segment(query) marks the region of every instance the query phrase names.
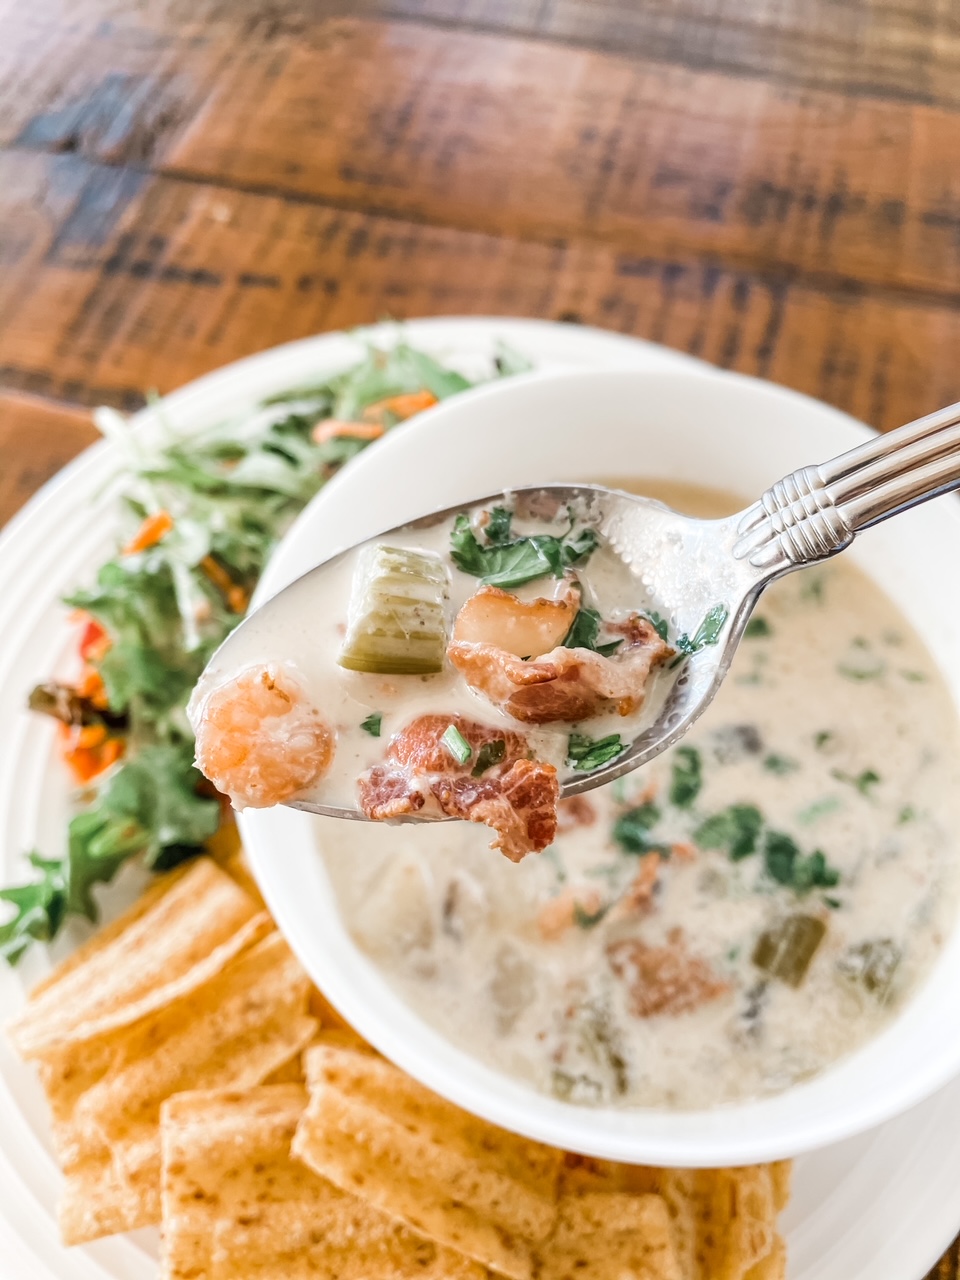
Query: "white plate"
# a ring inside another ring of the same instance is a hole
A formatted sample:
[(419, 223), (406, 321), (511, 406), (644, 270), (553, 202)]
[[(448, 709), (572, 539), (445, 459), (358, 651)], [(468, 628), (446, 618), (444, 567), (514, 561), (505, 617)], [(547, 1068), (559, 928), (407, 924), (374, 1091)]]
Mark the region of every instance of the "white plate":
[[(75, 642), (60, 595), (85, 579), (112, 548), (114, 523), (111, 479), (117, 464), (110, 448), (98, 444), (48, 485), (0, 535), (0, 822), (0, 879), (4, 883), (23, 878), (22, 852), (34, 846), (52, 852), (62, 848), (69, 782), (56, 760), (53, 727), (22, 710), (30, 686), (68, 661)], [(792, 1280), (919, 1280), (951, 1240), (960, 1220), (960, 1081), (907, 1114), (865, 1135), (797, 1161), (794, 1197), (786, 1218)], [(21, 1065), (3, 1042), (0, 1051), (0, 1276), (23, 1280), (145, 1280), (156, 1275), (156, 1232), (142, 1232), (70, 1251), (60, 1247), (54, 1216), (61, 1180), (51, 1155), (42, 1096), (31, 1069)], [(414, 343), (471, 371), (503, 337), (544, 367), (686, 367), (700, 371), (705, 366), (648, 344), (580, 327), (500, 319), (447, 319), (410, 322), (404, 329)], [(166, 416), (179, 430), (195, 430), (285, 386), (324, 376), (357, 358), (357, 340), (340, 334), (295, 343), (243, 361), (202, 379), (166, 400)], [(0, 971), (0, 1015), (5, 1021), (21, 1006), (26, 990), (50, 968), (51, 959), (38, 949), (17, 972)], [(55, 956), (66, 952), (84, 932), (76, 925), (54, 949)], [(111, 896), (119, 902), (131, 893), (129, 877)], [(386, 337), (395, 330), (388, 327), (368, 332)]]

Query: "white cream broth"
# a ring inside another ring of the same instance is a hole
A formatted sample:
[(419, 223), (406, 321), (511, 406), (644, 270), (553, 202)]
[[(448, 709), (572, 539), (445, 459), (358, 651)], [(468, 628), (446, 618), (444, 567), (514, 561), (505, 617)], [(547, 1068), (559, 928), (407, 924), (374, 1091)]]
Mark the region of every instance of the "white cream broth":
[[(919, 636), (873, 582), (842, 560), (786, 578), (767, 593), (716, 701), (684, 741), (645, 769), (588, 796), (595, 821), (560, 834), (550, 849), (515, 866), (488, 851), (488, 833), (465, 822), (396, 827), (318, 821), (317, 839), (348, 929), (395, 989), (423, 1018), (476, 1057), (539, 1089), (584, 1104), (697, 1108), (773, 1093), (814, 1075), (876, 1033), (916, 989), (955, 922), (958, 892), (957, 833), (960, 828), (960, 738), (952, 701)], [(823, 934), (797, 987), (761, 968), (757, 940), (799, 914)], [(614, 823), (646, 800), (660, 813), (644, 837), (670, 854), (651, 863), (657, 874), (648, 898), (629, 910), (622, 896), (648, 861), (613, 838)], [(755, 851), (735, 860), (723, 848), (710, 848), (709, 822), (733, 805), (754, 806), (763, 817)], [(737, 508), (717, 494), (617, 482), (703, 516)], [(687, 804), (670, 799), (676, 778), (689, 784), (692, 749), (700, 766), (701, 787)], [(795, 853), (791, 883), (783, 883), (783, 848)], [(391, 704), (390, 715), (408, 715), (410, 706)]]
[[(358, 776), (383, 759), (386, 745), (395, 734), (419, 716), (430, 713), (461, 715), (477, 723), (523, 732), (534, 756), (555, 766), (563, 777), (576, 771), (565, 762), (571, 730), (595, 740), (616, 732), (625, 746), (646, 722), (655, 718), (669, 685), (669, 677), (654, 669), (648, 678), (643, 703), (632, 715), (619, 715), (615, 709), (581, 721), (520, 725), (480, 693), (472, 690), (448, 661), (440, 673), (427, 675), (376, 675), (347, 670), (337, 664), (345, 633), (360, 552), (356, 551), (324, 571), (322, 582), (308, 574), (271, 601), (268, 609), (254, 613), (223, 645), (205, 670), (191, 700), (190, 715), (196, 727), (207, 695), (244, 669), (277, 662), (289, 670), (335, 736), (335, 754), (330, 768), (315, 784), (297, 793), (298, 801), (355, 808)], [(653, 606), (626, 566), (608, 546), (602, 544), (572, 570), (582, 589), (582, 601), (612, 622)], [(478, 589), (479, 579), (459, 570), (449, 558), (452, 518), (435, 527), (373, 541), (441, 555), (450, 574), (447, 633), (458, 610)], [(564, 581), (548, 575), (510, 590), (522, 601), (553, 597), (564, 589)], [(514, 519), (513, 534), (519, 537), (543, 533), (559, 536), (571, 529), (567, 513), (556, 523)], [(381, 717), (378, 737), (363, 729), (363, 722), (372, 715)], [(480, 507), (463, 509), (478, 518)]]

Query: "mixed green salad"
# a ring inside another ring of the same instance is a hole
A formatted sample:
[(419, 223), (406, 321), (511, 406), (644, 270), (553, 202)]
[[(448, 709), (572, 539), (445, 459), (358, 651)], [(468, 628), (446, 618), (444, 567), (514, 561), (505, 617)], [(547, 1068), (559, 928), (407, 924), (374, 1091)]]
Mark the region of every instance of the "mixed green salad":
[[(92, 585), (77, 589), (65, 602), (79, 612), (81, 675), (70, 682), (46, 681), (30, 694), (30, 707), (59, 721), (63, 756), (79, 784), (63, 856), (27, 855), (34, 876), (26, 883), (0, 890), (14, 912), (0, 928), (0, 953), (14, 965), (35, 941), (50, 942), (70, 915), (98, 918), (93, 886), (110, 881), (126, 861), (138, 857), (151, 872), (165, 871), (200, 853), (230, 815), (220, 798), (194, 768), (194, 740), (184, 708), (207, 659), (242, 617), (268, 557), (297, 514), (335, 472), (369, 444), (416, 413), (473, 385), (466, 377), (402, 341), (388, 351), (372, 347), (355, 367), (315, 384), (291, 389), (262, 402), (247, 414), (188, 439), (174, 439), (157, 449), (144, 449), (116, 413), (101, 410), (97, 423), (108, 433), (121, 433), (129, 462), (123, 496), (123, 523), (130, 533), (117, 555), (101, 566)], [(494, 358), (491, 377), (507, 376), (530, 367), (523, 358), (503, 347)]]

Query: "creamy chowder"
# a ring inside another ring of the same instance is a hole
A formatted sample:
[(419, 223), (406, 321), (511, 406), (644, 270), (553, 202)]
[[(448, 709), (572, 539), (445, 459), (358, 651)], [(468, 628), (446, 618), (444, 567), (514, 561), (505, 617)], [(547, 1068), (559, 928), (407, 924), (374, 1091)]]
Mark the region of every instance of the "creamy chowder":
[[(955, 922), (958, 890), (956, 833), (960, 830), (960, 736), (950, 695), (912, 625), (868, 577), (843, 560), (785, 578), (765, 594), (718, 697), (682, 744), (616, 784), (560, 804), (560, 830), (550, 848), (515, 865), (490, 854), (485, 832), (463, 822), (398, 827), (318, 822), (317, 837), (347, 927), (394, 988), (424, 1019), (477, 1058), (548, 1093), (577, 1103), (696, 1108), (773, 1093), (809, 1078), (874, 1035), (915, 991)], [(617, 482), (707, 517), (737, 508), (715, 495)]]

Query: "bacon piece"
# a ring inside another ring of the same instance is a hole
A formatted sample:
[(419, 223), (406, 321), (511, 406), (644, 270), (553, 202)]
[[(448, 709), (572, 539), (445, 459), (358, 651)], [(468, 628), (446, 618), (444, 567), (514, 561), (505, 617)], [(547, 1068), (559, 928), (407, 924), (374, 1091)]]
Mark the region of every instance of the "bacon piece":
[(651, 622), (639, 615), (632, 615), (625, 623), (617, 624), (616, 629), (626, 629), (623, 646), (609, 658), (588, 649), (558, 647), (526, 663), (505, 649), (491, 644), (469, 643), (455, 639), (447, 650), (451, 661), (463, 674), (468, 684), (517, 720), (530, 723), (576, 721), (592, 717), (614, 705), (622, 716), (632, 713), (643, 703), (645, 685), (651, 669), (675, 652), (660, 637)]
[(595, 808), (585, 796), (577, 795), (560, 800), (557, 808), (558, 834), (565, 834), (581, 826), (590, 826), (595, 823), (597, 816)]
[(729, 984), (718, 977), (704, 959), (688, 952), (681, 929), (673, 929), (668, 936), (668, 945), (661, 947), (651, 946), (638, 939), (621, 940), (607, 947), (607, 957), (613, 972), (625, 982), (628, 988), (631, 1012), (639, 1018), (665, 1014), (676, 1015), (690, 1011), (729, 992)]
[[(559, 784), (554, 766), (527, 758), (529, 748), (523, 735), (476, 723), (460, 716), (425, 715), (405, 727), (389, 744), (384, 763), (373, 766), (358, 781), (360, 806), (367, 817), (379, 821), (419, 812), (484, 823), (498, 832), (492, 847), (500, 849), (511, 861), (518, 862), (529, 852), (538, 852), (549, 845), (555, 836)], [(505, 745), (504, 760), (475, 779), (471, 770), (483, 745), (502, 740)], [(457, 763), (440, 739), (452, 723), (472, 747), (473, 753), (465, 765)]]

